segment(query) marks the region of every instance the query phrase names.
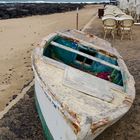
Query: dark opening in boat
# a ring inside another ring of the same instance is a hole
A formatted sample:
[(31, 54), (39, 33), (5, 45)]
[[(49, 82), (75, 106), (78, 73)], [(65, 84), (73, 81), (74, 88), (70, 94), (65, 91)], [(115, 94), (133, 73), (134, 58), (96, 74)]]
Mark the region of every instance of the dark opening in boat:
[(93, 75), (103, 79), (109, 81), (118, 85), (123, 86), (123, 84), (121, 72), (118, 66), (117, 59), (116, 57), (112, 57), (110, 56), (100, 52), (93, 48), (90, 48), (68, 38), (64, 38), (60, 36), (57, 36), (50, 42), (45, 46), (43, 54), (45, 56), (56, 60), (71, 66), (77, 68), (81, 70), (89, 73)]

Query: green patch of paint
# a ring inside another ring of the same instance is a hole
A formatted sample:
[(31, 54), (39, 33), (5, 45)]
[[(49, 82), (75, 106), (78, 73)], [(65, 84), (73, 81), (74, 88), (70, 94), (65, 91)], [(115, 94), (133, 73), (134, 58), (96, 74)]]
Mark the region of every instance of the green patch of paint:
[(46, 123), (40, 108), (36, 95), (35, 96), (35, 100), (37, 111), (39, 115), (39, 117), (41, 121), (44, 132), (45, 138), (47, 140), (54, 140), (53, 136), (52, 136), (48, 127)]

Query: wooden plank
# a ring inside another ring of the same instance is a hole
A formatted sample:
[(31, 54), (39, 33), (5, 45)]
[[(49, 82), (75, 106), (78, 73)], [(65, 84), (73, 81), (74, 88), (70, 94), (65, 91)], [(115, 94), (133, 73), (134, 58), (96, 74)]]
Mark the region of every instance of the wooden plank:
[(100, 63), (110, 67), (119, 71), (120, 71), (120, 68), (119, 67), (109, 63), (103, 60), (101, 60), (95, 57), (89, 55), (82, 52), (80, 52), (71, 48), (65, 46), (60, 44), (53, 41), (50, 43), (50, 44), (62, 49), (75, 53), (83, 56), (92, 60)]
[[(68, 67), (67, 67), (65, 71), (64, 80), (63, 78), (63, 83), (64, 85), (79, 91), (82, 93), (80, 94), (86, 94), (90, 96), (95, 97), (99, 99), (103, 100), (107, 102), (111, 102), (114, 98), (111, 92), (110, 91), (110, 87), (107, 81), (101, 79), (94, 76), (92, 76), (89, 74), (83, 72), (74, 68)], [(100, 86), (101, 85), (103, 86)]]
[(64, 69), (68, 66), (65, 64), (60, 62), (45, 56), (43, 56), (43, 59), (44, 63), (49, 64), (61, 69)]

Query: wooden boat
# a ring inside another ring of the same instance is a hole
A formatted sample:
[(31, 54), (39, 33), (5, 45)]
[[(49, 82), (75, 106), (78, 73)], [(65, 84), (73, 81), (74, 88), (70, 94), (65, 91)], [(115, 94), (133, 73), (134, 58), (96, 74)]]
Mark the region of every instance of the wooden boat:
[(106, 128), (114, 123), (124, 115), (130, 108), (132, 104), (135, 97), (135, 89), (134, 85), (135, 83), (133, 78), (130, 74), (122, 58), (116, 50), (115, 48), (111, 47), (110, 43), (97, 37), (93, 35), (89, 35), (80, 31), (74, 30), (68, 30), (66, 31), (58, 32), (51, 34), (43, 39), (41, 43), (41, 47), (34, 50), (32, 57), (32, 62), (33, 68), (35, 75), (35, 96), (37, 109), (42, 123), (45, 135), (48, 140), (92, 140), (98, 135)]

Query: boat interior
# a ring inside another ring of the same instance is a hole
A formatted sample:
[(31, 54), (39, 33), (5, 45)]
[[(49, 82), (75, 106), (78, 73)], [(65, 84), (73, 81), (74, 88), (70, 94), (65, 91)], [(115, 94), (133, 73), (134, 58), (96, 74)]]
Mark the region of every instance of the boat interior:
[(87, 47), (87, 46), (78, 42), (78, 41), (71, 38), (66, 37), (58, 35), (57, 35), (50, 41), (45, 44), (43, 52), (43, 55), (50, 58), (55, 60), (73, 67), (81, 70), (95, 76), (113, 83), (119, 85), (119, 86), (123, 86), (123, 82), (122, 75), (120, 69), (120, 68), (118, 65), (117, 58), (116, 56), (112, 56), (104, 52), (98, 50), (91, 47)]

